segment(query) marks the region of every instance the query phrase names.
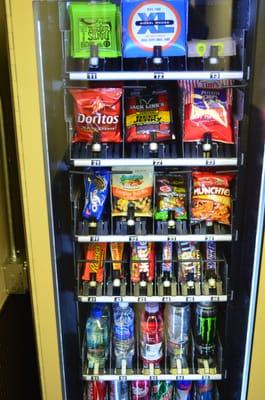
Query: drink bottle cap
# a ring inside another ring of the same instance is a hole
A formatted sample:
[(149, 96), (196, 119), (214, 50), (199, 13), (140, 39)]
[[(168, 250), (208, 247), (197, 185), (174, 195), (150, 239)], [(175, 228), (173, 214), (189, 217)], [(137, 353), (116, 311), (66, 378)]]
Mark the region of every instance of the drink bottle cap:
[(98, 307), (93, 307), (91, 311), (91, 316), (94, 318), (101, 318), (103, 313), (102, 308)]
[(119, 307), (124, 309), (128, 307), (128, 303), (126, 302), (120, 302), (119, 305)]
[(155, 303), (147, 303), (145, 306), (145, 310), (150, 313), (155, 313), (159, 311), (159, 304)]

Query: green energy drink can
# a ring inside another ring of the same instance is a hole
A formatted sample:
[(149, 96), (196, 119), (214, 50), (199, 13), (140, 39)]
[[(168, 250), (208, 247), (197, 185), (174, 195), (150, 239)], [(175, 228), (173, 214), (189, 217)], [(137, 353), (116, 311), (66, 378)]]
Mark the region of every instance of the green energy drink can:
[(215, 304), (211, 303), (198, 303), (196, 307), (196, 347), (199, 354), (203, 356), (213, 355), (215, 352), (215, 345), (217, 330), (217, 309)]
[(151, 400), (173, 400), (173, 398), (174, 386), (172, 381), (156, 381), (158, 382), (153, 382), (151, 389)]

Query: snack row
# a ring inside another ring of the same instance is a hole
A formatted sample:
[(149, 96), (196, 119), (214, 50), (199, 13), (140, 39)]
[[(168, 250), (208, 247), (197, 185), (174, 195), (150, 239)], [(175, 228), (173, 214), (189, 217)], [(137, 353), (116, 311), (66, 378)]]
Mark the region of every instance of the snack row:
[(90, 58), (90, 63), (91, 67), (97, 67), (96, 58), (119, 58), (122, 54), (124, 58), (147, 57), (152, 57), (155, 48), (159, 48), (159, 54), (155, 54), (158, 58), (162, 56), (184, 56), (186, 53), (187, 20), (188, 0), (176, 0), (158, 1), (151, 3), (147, 1), (133, 0), (122, 0), (120, 6), (115, 2), (70, 2), (68, 9), (70, 19), (71, 39), (71, 56), (74, 58)]
[(195, 171), (191, 173), (181, 173), (177, 171), (154, 171), (153, 167), (139, 168), (123, 167), (125, 168), (113, 167), (111, 171), (107, 169), (89, 169), (84, 175), (84, 204), (82, 216), (90, 224), (96, 226), (99, 221), (107, 220), (111, 209), (111, 217), (130, 227), (135, 226), (136, 222), (144, 218), (151, 221), (156, 221), (157, 224), (165, 222), (170, 230), (175, 231), (176, 223), (189, 220), (192, 225), (204, 221), (209, 227), (216, 223), (229, 227), (231, 223), (231, 210), (232, 204), (231, 183), (235, 177), (235, 173), (218, 171)]
[[(121, 87), (114, 87), (79, 89), (69, 89), (74, 104), (74, 126), (73, 143), (79, 142), (94, 145), (93, 152), (100, 153), (100, 143), (119, 143), (124, 142), (129, 144), (136, 143), (151, 143), (150, 150), (153, 154), (157, 153), (158, 143), (185, 142), (203, 143), (205, 156), (209, 157), (211, 153), (211, 142), (234, 144), (237, 138), (233, 126), (232, 110), (233, 92), (231, 87), (226, 88), (218, 87), (214, 84), (195, 82), (185, 82), (180, 83), (183, 108), (178, 118), (177, 115), (182, 107), (173, 94), (166, 87), (156, 86), (143, 88), (137, 87), (125, 90)], [(121, 105), (124, 97), (124, 107)]]
[[(109, 244), (109, 249), (107, 243), (90, 243), (82, 248), (81, 258), (87, 261), (79, 263), (80, 290), (84, 293), (91, 294), (97, 285), (104, 284), (102, 291), (109, 295), (121, 295), (120, 288), (124, 285), (124, 295), (136, 295), (137, 289), (140, 295), (176, 295), (180, 292), (182, 295), (223, 294), (221, 275), (225, 274), (225, 260), (218, 257), (216, 242), (208, 242), (204, 244), (199, 244), (195, 242), (180, 242), (176, 244), (171, 242), (160, 243), (138, 242), (127, 244), (114, 242)], [(157, 284), (148, 290), (147, 286), (148, 283)], [(131, 284), (141, 286), (135, 289)]]

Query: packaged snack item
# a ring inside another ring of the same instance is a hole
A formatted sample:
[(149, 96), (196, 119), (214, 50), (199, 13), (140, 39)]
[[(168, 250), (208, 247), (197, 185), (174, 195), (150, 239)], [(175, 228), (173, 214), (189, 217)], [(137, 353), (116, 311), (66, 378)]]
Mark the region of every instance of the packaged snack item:
[(186, 187), (184, 178), (182, 175), (162, 176), (157, 175), (156, 180), (156, 205), (155, 220), (168, 220), (168, 211), (174, 211), (174, 218), (177, 220), (187, 220), (186, 197)]
[(86, 247), (85, 254), (85, 259), (90, 260), (85, 263), (84, 271), (82, 276), (82, 280), (85, 281), (90, 281), (91, 279), (91, 274), (96, 274), (96, 280), (99, 284), (103, 282), (104, 274), (104, 261), (106, 256), (106, 252), (107, 244), (105, 243), (89, 243)]
[(153, 167), (146, 167), (145, 169), (137, 168), (132, 168), (126, 167), (122, 169), (118, 167), (116, 168), (112, 167), (112, 216), (127, 216), (128, 203), (132, 203), (134, 205), (136, 217), (152, 217), (152, 205), (153, 183)]
[(214, 88), (212, 84), (204, 87), (198, 87), (191, 83), (185, 91), (184, 129), (183, 142), (202, 141), (206, 132), (207, 133), (211, 134), (211, 139), (214, 141), (230, 144), (234, 143), (232, 121), (232, 88)]
[(103, 213), (106, 201), (108, 196), (110, 177), (110, 171), (102, 169), (98, 170), (91, 170), (90, 174), (84, 176), (85, 194), (85, 203), (82, 215), (86, 218), (95, 220), (99, 221)]
[(131, 260), (132, 264), (131, 278), (132, 282), (136, 283), (140, 282), (140, 277), (141, 273), (146, 273), (147, 281), (151, 281), (154, 279), (155, 263), (154, 243), (148, 242), (136, 242), (132, 244)]
[(231, 209), (231, 198), (230, 183), (234, 176), (234, 175), (230, 173), (224, 174), (212, 172), (193, 172), (192, 174), (193, 182), (191, 216), (191, 222), (208, 221), (216, 222), (227, 225), (230, 225)]
[(125, 0), (122, 2), (123, 48), (123, 57), (127, 58), (144, 57), (148, 57), (152, 56), (154, 46), (162, 46), (162, 56), (184, 56), (186, 53), (186, 42), (187, 8), (188, 2), (185, 0), (148, 0), (144, 1), (136, 0)]
[(208, 271), (211, 270), (216, 273), (217, 267), (217, 263), (216, 261), (217, 257), (216, 246), (216, 242), (212, 241), (210, 241), (206, 243), (206, 259), (207, 263), (206, 264), (206, 268)]
[[(124, 245), (124, 243), (122, 242), (112, 242), (114, 243), (110, 243), (111, 256), (113, 263), (112, 262), (113, 267), (113, 271), (119, 271), (120, 275), (122, 271), (122, 263), (121, 261), (123, 257)], [(113, 262), (117, 260), (119, 262)]]
[(151, 142), (153, 133), (155, 136), (155, 141), (159, 142), (162, 141), (171, 140), (172, 136), (171, 127), (172, 129), (172, 120), (168, 95), (167, 91), (163, 90), (143, 91), (133, 92), (126, 100), (126, 142)]
[(172, 258), (173, 252), (173, 242), (167, 241), (169, 242), (164, 242), (162, 245), (162, 273), (167, 273), (171, 274), (173, 271), (173, 262)]
[(178, 242), (178, 249), (179, 271), (179, 281), (183, 282), (187, 281), (189, 274), (192, 274), (194, 281), (199, 281), (201, 274), (201, 256), (200, 251), (195, 242)]
[(69, 10), (71, 34), (71, 56), (75, 58), (89, 58), (91, 45), (96, 45), (98, 48), (100, 58), (116, 58), (121, 56), (120, 43), (120, 11), (118, 6), (110, 2), (105, 1), (101, 2), (71, 2), (68, 9)]
[(100, 142), (113, 142), (117, 143), (121, 142), (121, 97), (123, 92), (122, 88), (91, 88), (87, 89), (69, 89), (74, 101), (75, 125), (75, 133), (73, 137), (73, 142), (80, 142), (93, 143), (93, 135), (98, 135)]

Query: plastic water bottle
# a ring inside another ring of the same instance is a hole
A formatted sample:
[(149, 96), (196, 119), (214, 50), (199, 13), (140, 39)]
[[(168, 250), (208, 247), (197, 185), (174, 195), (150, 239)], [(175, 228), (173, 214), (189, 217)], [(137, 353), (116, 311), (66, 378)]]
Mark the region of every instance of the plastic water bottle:
[(132, 358), (135, 352), (134, 316), (134, 312), (128, 303), (122, 302), (118, 304), (120, 305), (114, 307), (114, 319), (113, 336), (113, 340), (114, 352), (116, 360), (116, 368), (132, 368)]
[(109, 348), (109, 330), (107, 321), (103, 314), (103, 308), (95, 306), (91, 310), (91, 314), (87, 321), (86, 326), (87, 357), (88, 363), (88, 368), (100, 369), (104, 367), (106, 360), (108, 356)]
[(163, 357), (163, 317), (159, 307), (159, 304), (155, 303), (148, 303), (145, 305), (145, 309), (141, 315), (140, 342), (141, 357), (143, 362), (143, 368), (149, 368), (153, 367), (156, 368), (160, 368), (160, 362)]

